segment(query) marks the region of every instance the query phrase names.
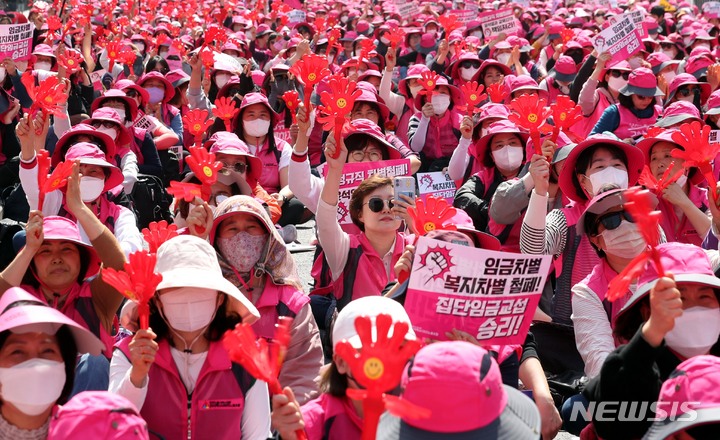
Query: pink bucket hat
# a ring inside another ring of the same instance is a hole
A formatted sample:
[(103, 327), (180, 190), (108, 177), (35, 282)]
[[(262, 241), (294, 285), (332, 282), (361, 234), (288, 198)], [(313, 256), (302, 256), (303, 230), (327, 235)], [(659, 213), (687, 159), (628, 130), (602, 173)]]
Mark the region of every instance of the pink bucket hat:
[(129, 115), (130, 120), (134, 121), (137, 115), (138, 108), (137, 107), (137, 102), (133, 99), (127, 96), (124, 91), (117, 89), (109, 89), (101, 96), (94, 100), (91, 107), (91, 111), (94, 112), (99, 108), (103, 106), (104, 102), (108, 100), (119, 100), (124, 102), (129, 109), (129, 114), (126, 114), (126, 119)]
[(488, 233), (477, 231), (471, 218), (465, 211), (458, 209), (449, 223), (456, 226), (458, 232), (461, 232), (473, 238), (476, 247), (482, 249), (499, 251), (502, 245), (496, 237)]
[(487, 59), (482, 62), (479, 70), (474, 77), (473, 80), (482, 83), (481, 79), (484, 75), (486, 70), (491, 67), (493, 67), (501, 71), (506, 76), (511, 74), (512, 72), (510, 68), (504, 64), (497, 61), (493, 59)]
[(120, 116), (115, 109), (107, 107), (102, 107), (92, 112), (92, 117), (84, 122), (91, 126), (95, 122), (113, 122), (117, 125), (118, 131), (118, 139), (114, 142), (118, 145), (123, 146), (129, 145), (133, 140), (133, 136), (122, 120), (121, 121)]
[(79, 246), (86, 252), (88, 259), (88, 264), (86, 272), (82, 277), (84, 279), (90, 278), (99, 272), (101, 263), (98, 255), (93, 247), (82, 240), (77, 224), (68, 218), (56, 216), (46, 216), (43, 220), (43, 235), (44, 241), (50, 240), (71, 242)]
[(94, 144), (87, 142), (80, 142), (70, 147), (65, 156), (65, 161), (72, 161), (79, 160), (80, 164), (94, 165), (109, 169), (111, 175), (105, 179), (105, 185), (103, 191), (108, 191), (123, 183), (123, 175), (117, 166), (113, 165), (106, 160), (105, 153), (98, 147)]
[(673, 60), (664, 53), (662, 52), (652, 52), (646, 59), (647, 62), (650, 63), (653, 73), (657, 75), (668, 66), (673, 65), (675, 66), (675, 70), (677, 70), (677, 66), (680, 64), (680, 60)]
[(676, 101), (671, 104), (665, 109), (662, 117), (655, 124), (655, 126), (666, 128), (668, 128), (683, 122), (690, 122), (696, 120), (702, 122), (699, 111), (692, 103), (685, 101)]
[(33, 50), (32, 54), (30, 55), (37, 56), (43, 56), (50, 57), (54, 59), (56, 58), (52, 48), (49, 45), (45, 44), (38, 44)]
[(409, 79), (420, 79), (422, 72), (431, 70), (424, 64), (414, 64), (407, 69), (407, 75), (403, 79), (399, 81), (398, 85), (398, 89), (400, 93), (407, 98), (412, 98), (408, 87), (406, 85)]
[(574, 61), (571, 57), (565, 56), (560, 56), (553, 68), (554, 70), (554, 76), (557, 81), (568, 82), (572, 82), (575, 78), (577, 74), (577, 67)]
[(248, 107), (255, 104), (261, 104), (268, 108), (271, 118), (272, 123), (277, 122), (278, 116), (277, 114), (270, 105), (268, 99), (264, 94), (256, 92), (245, 94), (242, 100), (240, 105), (238, 114), (236, 117), (236, 121), (240, 121), (244, 110)]
[(116, 82), (114, 88), (121, 90), (127, 94), (129, 90), (133, 90), (139, 94), (141, 98), (141, 103), (145, 104), (149, 102), (149, 93), (145, 89), (134, 82), (127, 79), (123, 79)]
[(472, 145), (471, 144), (469, 152), (477, 160), (488, 167), (494, 167), (494, 163), (491, 158), (488, 161), (488, 156), (490, 156), (488, 149), (493, 137), (498, 134), (508, 133), (517, 135), (521, 139), (523, 144), (527, 143), (530, 134), (524, 132), (512, 122), (508, 120), (501, 120), (491, 124), (488, 128), (488, 133)]
[(706, 104), (706, 110), (704, 114), (706, 117), (710, 115), (715, 115), (720, 114), (720, 90), (717, 90), (711, 94)]
[(653, 137), (645, 138), (636, 144), (636, 147), (642, 151), (645, 160), (645, 164), (649, 166), (650, 160), (650, 156), (652, 149), (654, 145), (660, 142), (668, 142), (677, 145), (677, 148), (683, 149), (672, 139), (672, 134), (679, 130), (673, 129), (665, 130)]
[(89, 353), (93, 355), (100, 355), (105, 348), (105, 344), (89, 331), (59, 311), (41, 302), (38, 298), (19, 287), (13, 287), (4, 292), (0, 301), (0, 332), (11, 331), (15, 333), (40, 332), (51, 334), (55, 334), (61, 326), (67, 326), (73, 337), (79, 354)]
[(387, 141), (379, 126), (373, 122), (367, 119), (357, 119), (350, 122), (355, 131), (350, 132), (345, 138), (345, 142), (346, 144), (354, 142), (360, 137), (365, 136), (372, 138), (381, 146), (385, 148), (389, 160), (401, 159), (402, 157), (399, 151), (391, 144)]
[(90, 125), (83, 123), (74, 126), (63, 134), (57, 142), (53, 152), (51, 165), (54, 167), (66, 159), (66, 154), (70, 146), (70, 140), (77, 136), (83, 135), (94, 138), (101, 144), (100, 149), (104, 149), (107, 160), (115, 160), (116, 150), (116, 146), (114, 140), (108, 135), (98, 131)]
[(707, 69), (709, 66), (714, 64), (714, 60), (712, 60), (709, 56), (705, 55), (699, 55), (688, 58), (685, 68), (685, 72), (692, 74), (697, 80), (707, 73)]
[[(720, 396), (717, 391), (720, 387), (720, 358), (710, 355), (701, 355), (692, 357), (682, 362), (662, 385), (657, 403), (658, 410), (663, 410), (668, 416), (654, 422), (643, 438), (645, 440), (659, 440), (673, 437), (673, 435), (703, 425), (717, 425), (720, 421)], [(694, 411), (694, 416), (682, 417), (686, 410)], [(717, 434), (717, 430), (713, 430), (711, 435)]]
[(478, 346), (462, 341), (446, 341), (428, 345), (422, 348), (405, 368), (401, 381), (402, 394), (399, 399), (430, 411), (429, 418), (401, 418), (390, 413), (385, 413), (378, 424), (377, 440), (469, 438), (486, 438), (528, 440), (539, 438), (541, 421), (539, 413), (533, 401), (516, 389), (503, 384), (501, 373), (496, 361), (488, 351)]
[(696, 79), (696, 77), (688, 73), (681, 73), (675, 77), (669, 86), (667, 102), (670, 102), (676, 95), (678, 89), (684, 85), (697, 85), (700, 89), (701, 94), (700, 96), (702, 104), (709, 98), (711, 91), (711, 87), (709, 83), (705, 82), (701, 82)]
[(261, 160), (250, 153), (246, 143), (239, 139), (235, 133), (227, 132), (216, 132), (205, 144), (206, 147), (211, 144), (209, 152), (215, 154), (219, 153), (236, 156), (244, 156), (249, 166), (249, 174), (255, 181), (259, 180), (262, 173), (263, 165)]
[(517, 92), (525, 90), (533, 90), (539, 92), (542, 90), (537, 83), (531, 76), (527, 75), (520, 75), (515, 77), (511, 77), (510, 86), (510, 94)]
[(665, 94), (657, 87), (657, 80), (651, 69), (645, 68), (637, 68), (630, 73), (628, 82), (619, 92), (625, 96), (629, 96), (634, 94), (647, 97), (657, 96), (661, 96)]
[(368, 90), (362, 89), (361, 91), (361, 95), (356, 99), (356, 103), (359, 102), (371, 103), (377, 105), (379, 109), (380, 115), (384, 121), (388, 121), (390, 116), (390, 110), (376, 93)]
[(151, 79), (156, 79), (161, 81), (164, 85), (164, 96), (162, 102), (165, 103), (169, 102), (175, 95), (175, 89), (170, 81), (167, 80), (161, 73), (156, 71), (152, 71), (144, 75), (137, 81), (137, 85), (144, 88), (143, 85), (146, 82)]

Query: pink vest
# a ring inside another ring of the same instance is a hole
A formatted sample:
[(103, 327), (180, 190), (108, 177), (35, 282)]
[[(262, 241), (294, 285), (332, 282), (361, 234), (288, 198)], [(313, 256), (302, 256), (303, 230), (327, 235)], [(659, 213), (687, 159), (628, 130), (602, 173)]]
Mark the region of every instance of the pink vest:
[(619, 111), (620, 123), (614, 133), (619, 139), (636, 138), (645, 135), (648, 128), (654, 124), (661, 112), (660, 106), (655, 106), (653, 116), (649, 118), (639, 118), (633, 114), (630, 110), (624, 106), (619, 104), (615, 104)]
[(615, 324), (615, 319), (620, 311), (633, 294), (631, 290), (623, 297), (611, 303), (605, 299), (609, 283), (619, 274), (613, 269), (612, 269), (605, 259), (602, 259), (585, 280), (580, 283), (586, 284), (598, 297), (603, 305), (613, 328)]
[(449, 110), (440, 118), (434, 117), (430, 120), (425, 138), (425, 145), (422, 150), (426, 157), (431, 160), (446, 157), (450, 157), (457, 146), (460, 135), (459, 128), (463, 116), (455, 110)]
[[(546, 80), (547, 88), (547, 92), (541, 92), (541, 96), (547, 100), (548, 105), (555, 104), (560, 93), (559, 89), (554, 85), (555, 79), (552, 77), (547, 77)], [(542, 96), (544, 94), (547, 96)]]
[[(682, 220), (678, 219), (674, 205), (659, 197), (659, 203), (658, 208), (662, 213), (661, 226), (665, 233), (667, 242), (678, 242), (692, 244), (698, 246), (702, 246), (704, 238), (700, 236), (686, 216), (684, 214)], [(690, 190), (688, 196), (695, 206), (704, 211), (707, 211), (708, 202), (707, 189), (697, 187), (696, 185), (690, 185)]]
[(350, 398), (338, 398), (326, 393), (301, 407), (306, 432), (309, 440), (361, 440), (363, 421), (356, 412)]
[[(90, 282), (83, 282), (81, 285), (75, 284), (69, 293), (60, 311), (68, 317), (89, 330), (105, 344), (104, 354), (109, 358), (112, 354), (114, 339), (102, 324), (94, 306), (93, 302)], [(28, 285), (22, 285), (23, 288), (46, 304), (52, 307), (48, 302), (45, 296), (40, 290)]]
[(267, 339), (272, 339), (274, 334), (276, 324), (279, 316), (289, 316), (294, 318), (303, 306), (310, 301), (309, 297), (303, 292), (292, 286), (280, 285), (276, 285), (268, 278), (263, 292), (258, 301), (255, 305), (260, 313), (260, 319), (252, 325), (253, 329), (258, 337), (263, 337)]
[(589, 135), (607, 107), (611, 105), (606, 95), (598, 90), (596, 93), (598, 97), (598, 100), (592, 113), (579, 121), (570, 128), (570, 132), (575, 135), (576, 139), (573, 141), (578, 142), (585, 139)]
[[(147, 395), (140, 412), (147, 423), (150, 431), (159, 434), (165, 439), (182, 440), (188, 439), (188, 428), (192, 439), (234, 440), (242, 438), (241, 424), (244, 407), (244, 394), (255, 381), (239, 365), (232, 364), (221, 342), (211, 342), (208, 354), (200, 373), (192, 395), (188, 395), (170, 351), (170, 346), (167, 340), (160, 340), (155, 360), (150, 369)], [(125, 338), (116, 347), (130, 360), (129, 345), (132, 338)], [(190, 398), (191, 408), (188, 412), (188, 402)], [(245, 385), (240, 386), (239, 381)]]
[(259, 182), (266, 191), (271, 194), (279, 192), (280, 188), (279, 159), (284, 148), (291, 148), (287, 143), (276, 137), (275, 142), (278, 153), (272, 152), (269, 150), (267, 140), (254, 154), (263, 162), (263, 168)]

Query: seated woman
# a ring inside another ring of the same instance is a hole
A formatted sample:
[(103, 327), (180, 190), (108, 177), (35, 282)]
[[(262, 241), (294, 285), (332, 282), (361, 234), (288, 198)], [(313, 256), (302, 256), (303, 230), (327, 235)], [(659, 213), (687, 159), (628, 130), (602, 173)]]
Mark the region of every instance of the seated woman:
[[(720, 304), (718, 296), (720, 282), (714, 273), (713, 264), (705, 251), (693, 245), (678, 243), (666, 243), (658, 247), (662, 268), (673, 277), (662, 277), (656, 272), (654, 264), (648, 264), (638, 282), (638, 288), (622, 309), (617, 317), (614, 335), (624, 343), (607, 357), (598, 376), (589, 382), (583, 393), (590, 403), (607, 401), (622, 402), (656, 402), (663, 380), (667, 379), (683, 360), (705, 354), (720, 355), (718, 344), (720, 337)], [(639, 438), (645, 434), (656, 415), (654, 408), (651, 404), (649, 410), (637, 418), (593, 417), (592, 423), (597, 434), (603, 438), (624, 439)]]
[(179, 110), (168, 103), (175, 96), (175, 90), (171, 83), (161, 73), (153, 71), (145, 74), (137, 81), (137, 85), (143, 88), (147, 93), (148, 100), (138, 104), (138, 108), (142, 108), (145, 113), (151, 115), (167, 127), (172, 130), (179, 139), (175, 145), (179, 146), (183, 145), (183, 127), (182, 118)]
[[(97, 145), (87, 142), (80, 142), (70, 147), (64, 157), (64, 161), (78, 161), (83, 176), (79, 183), (81, 199), (88, 208), (116, 237), (126, 255), (143, 248), (142, 236), (138, 230), (134, 213), (126, 208), (108, 200), (108, 192), (122, 183), (123, 177), (119, 169), (106, 160), (106, 155)], [(17, 133), (21, 143), (21, 157), (20, 180), (31, 209), (37, 208), (41, 190), (37, 184), (38, 163), (33, 144), (39, 141), (39, 137), (31, 138), (31, 129), (26, 117), (17, 125)], [(47, 215), (59, 215), (73, 220), (73, 213), (68, 209), (66, 196), (59, 189), (44, 195), (43, 212)], [(86, 240), (89, 236), (81, 225), (81, 234)]]
[[(66, 207), (77, 220), (92, 244), (88, 245), (81, 237), (78, 225), (66, 218), (52, 216), (44, 219), (40, 211), (32, 211), (26, 229), (26, 243), (12, 262), (0, 275), (0, 292), (4, 292), (11, 287), (21, 285), (41, 301), (60, 311), (90, 331), (103, 342), (106, 357), (110, 357), (114, 341), (116, 313), (124, 298), (98, 275), (101, 263), (106, 267), (121, 270), (125, 261), (120, 245), (112, 234), (80, 199), (79, 167), (76, 163), (68, 183)], [(93, 363), (92, 378), (83, 378), (86, 382), (83, 389), (107, 389), (107, 358), (96, 357), (85, 361)]]
[(212, 223), (206, 225), (210, 243), (215, 246), (225, 278), (238, 288), (260, 311), (260, 320), (252, 325), (257, 335), (269, 339), (273, 337), (275, 324), (280, 316), (292, 317), (292, 344), (285, 356), (280, 375), (280, 382), (294, 388), (302, 402), (312, 399), (317, 395), (317, 378), (323, 357), (318, 328), (312, 314), (309, 297), (303, 292), (293, 258), (263, 207), (257, 200), (247, 196), (233, 196), (218, 204)]
[[(272, 396), (272, 426), (282, 438), (293, 439), (297, 429), (305, 429), (309, 439), (335, 439), (358, 440), (362, 437), (363, 419), (363, 409), (361, 401), (349, 399), (346, 395), (347, 388), (359, 389), (360, 385), (351, 377), (348, 365), (340, 356), (333, 354), (333, 361), (324, 370), (320, 385), (321, 395), (316, 399), (301, 405), (295, 397), (295, 393), (292, 387), (285, 387), (283, 395)], [(353, 301), (337, 315), (332, 331), (333, 348), (342, 340), (348, 340), (353, 346), (360, 347), (360, 339), (354, 325), (356, 317), (363, 315), (373, 318), (381, 313), (391, 315), (393, 324), (401, 322), (410, 324), (410, 319), (401, 305), (394, 301), (380, 296), (361, 298)], [(415, 340), (415, 334), (410, 326), (406, 340)]]
[[(689, 172), (685, 169), (676, 182), (668, 186), (660, 196), (658, 208), (662, 213), (661, 225), (669, 242), (676, 241), (700, 246), (710, 231), (714, 218), (710, 213), (707, 189), (694, 184), (692, 177), (696, 175), (697, 169), (693, 169)], [(654, 178), (659, 181), (668, 169), (672, 168), (673, 172), (683, 167), (684, 160), (672, 157), (672, 150), (685, 150), (672, 139), (672, 135), (676, 130), (668, 130), (650, 138), (646, 138), (639, 142), (637, 146), (643, 152), (647, 167)]]
[(90, 353), (98, 356), (105, 347), (103, 343), (89, 331), (60, 312), (39, 301), (36, 297), (19, 287), (15, 287), (5, 291), (0, 300), (0, 380), (3, 402), (0, 414), (0, 437), (7, 439), (47, 439), (52, 415), (59, 405), (65, 404), (70, 397), (75, 375), (76, 358), (79, 354)]
[(217, 439), (265, 439), (269, 434), (269, 398), (266, 384), (253, 378), (240, 366), (231, 362), (221, 342), (222, 335), (240, 322), (251, 323), (260, 316), (257, 309), (237, 288), (224, 278), (213, 247), (205, 240), (184, 234), (169, 240), (158, 249), (155, 271), (164, 276), (150, 305), (150, 329), (137, 331), (134, 336), (123, 339), (114, 351), (110, 369), (110, 391), (124, 396), (134, 404), (148, 424), (149, 430), (165, 438), (182, 439), (210, 437)]
[[(349, 234), (341, 229), (337, 216), (339, 188), (343, 167), (347, 160), (348, 150), (344, 141), (337, 146), (332, 143), (326, 143), (326, 157), (328, 161), (328, 172), (318, 205), (316, 216), (319, 243), (322, 247), (332, 283), (332, 289), (337, 300), (337, 309), (340, 310), (352, 300), (360, 297), (380, 294), (387, 283), (395, 278), (392, 267), (401, 255), (406, 241), (405, 235), (397, 231), (401, 223), (400, 216), (406, 215), (405, 208), (394, 205), (392, 179), (374, 175), (362, 182), (352, 194), (347, 211), (354, 224), (360, 229), (359, 233)], [(339, 147), (338, 158), (332, 158)]]

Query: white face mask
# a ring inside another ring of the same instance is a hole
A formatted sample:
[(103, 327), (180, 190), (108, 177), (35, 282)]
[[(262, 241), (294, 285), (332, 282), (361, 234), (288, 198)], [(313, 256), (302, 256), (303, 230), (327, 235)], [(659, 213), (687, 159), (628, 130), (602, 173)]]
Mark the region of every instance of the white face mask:
[(446, 112), (450, 104), (450, 96), (442, 94), (433, 94), (431, 102), (432, 103), (435, 115), (440, 115)]
[(558, 87), (559, 92), (563, 95), (568, 95), (570, 92), (570, 87), (571, 86), (558, 83), (556, 83)]
[(510, 171), (519, 168), (522, 163), (523, 157), (523, 148), (518, 146), (506, 145), (501, 148), (492, 152), (493, 159), (497, 167), (503, 170)]
[(687, 358), (699, 355), (707, 354), (712, 346), (716, 343), (720, 334), (720, 309), (715, 308), (697, 307), (692, 307), (682, 311), (682, 315), (676, 318), (674, 326), (665, 336), (665, 342), (667, 346), (676, 352)]
[(509, 53), (504, 53), (497, 55), (496, 60), (502, 64), (507, 65), (508, 61), (510, 60), (511, 54)]
[(389, 45), (390, 44), (390, 40), (383, 36), (384, 37), (380, 37), (380, 42), (385, 45)]
[(174, 290), (173, 292), (160, 295), (160, 300), (162, 304), (163, 314), (167, 322), (173, 329), (186, 332), (192, 332), (205, 328), (210, 324), (216, 313), (218, 293), (216, 290), (190, 287), (185, 287)]
[(169, 53), (169, 51), (167, 50), (163, 51), (160, 51), (159, 54), (163, 59), (166, 59)]
[(696, 48), (700, 47), (704, 47), (708, 49), (709, 50), (711, 50), (711, 47), (709, 43), (699, 43), (695, 46)]
[(264, 120), (259, 118), (254, 120), (248, 121), (243, 121), (244, 132), (249, 135), (255, 137), (260, 137), (268, 135), (270, 124), (270, 120)]
[(35, 62), (34, 68), (35, 70), (39, 70), (50, 71), (52, 66), (50, 62), (37, 62), (36, 64)]
[(687, 176), (684, 174), (683, 174), (677, 179), (676, 183), (682, 188), (684, 188), (684, 187), (687, 182)]
[(410, 92), (413, 98), (415, 98), (419, 92), (424, 87), (420, 86), (416, 86), (412, 87), (409, 87)]
[(121, 121), (123, 121), (123, 123), (126, 119), (126, 113), (124, 107), (123, 109), (113, 108), (118, 114), (120, 117)]
[(140, 52), (144, 52), (145, 48), (145, 44), (143, 43), (138, 42), (134, 43), (137, 48)]
[(231, 77), (230, 75), (226, 74), (217, 74), (215, 77), (215, 83), (218, 88), (221, 88), (227, 84)]
[(476, 30), (471, 33), (471, 36), (477, 37), (477, 38), (481, 39), (483, 38), (483, 34), (482, 30)]
[(471, 81), (476, 73), (479, 71), (479, 68), (472, 67), (470, 68), (460, 68), (460, 70), (461, 78), (466, 81)]
[(671, 59), (674, 59), (675, 55), (676, 55), (674, 51), (672, 50), (662, 50), (661, 52), (667, 56)]
[(606, 230), (599, 235), (603, 237), (606, 247), (605, 252), (618, 257), (630, 259), (636, 257), (648, 246), (635, 224), (623, 219), (621, 223), (616, 229)]
[(10, 403), (24, 414), (31, 416), (38, 416), (55, 404), (60, 396), (65, 385), (66, 375), (64, 363), (40, 358), (34, 358), (8, 368), (0, 368), (0, 383), (2, 399)]
[(627, 80), (625, 80), (621, 77), (617, 78), (610, 76), (610, 77), (607, 82), (608, 83), (608, 87), (613, 91), (617, 92), (621, 89), (627, 84)]
[(97, 178), (91, 177), (82, 177), (79, 184), (80, 188), (81, 199), (85, 202), (89, 203), (94, 201), (102, 194), (105, 184), (104, 179)]
[(676, 72), (672, 71), (670, 71), (662, 73), (662, 75), (668, 85), (670, 85), (675, 78), (676, 76)]
[(623, 189), (628, 189), (628, 176), (627, 171), (612, 167), (606, 167), (606, 168), (589, 176), (588, 177), (592, 185), (593, 192), (592, 196), (599, 194), (601, 188), (606, 185), (614, 184)]
[(113, 140), (117, 140), (118, 130), (115, 128), (106, 128), (101, 126), (101, 127), (95, 129), (98, 131), (102, 133), (104, 133), (111, 137)]

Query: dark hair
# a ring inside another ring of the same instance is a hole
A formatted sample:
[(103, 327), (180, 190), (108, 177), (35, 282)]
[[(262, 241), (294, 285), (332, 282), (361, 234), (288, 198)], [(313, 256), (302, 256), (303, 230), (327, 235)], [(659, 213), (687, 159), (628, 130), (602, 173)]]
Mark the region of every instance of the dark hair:
[[(78, 249), (80, 260), (80, 268), (77, 279), (77, 284), (82, 284), (86, 277), (89, 268), (90, 260), (90, 255), (88, 250), (84, 246), (80, 246), (75, 243), (68, 240), (68, 242), (73, 244)], [(36, 275), (36, 270), (33, 258), (23, 278), (22, 284), (26, 284), (38, 289), (40, 288), (40, 283)]]
[[(223, 300), (217, 310), (213, 319), (207, 329), (205, 333), (206, 338), (211, 342), (215, 342), (220, 340), (226, 331), (234, 329), (235, 325), (242, 322), (242, 318), (234, 311), (227, 311), (228, 298), (225, 293), (219, 292), (217, 293), (223, 296)], [(170, 330), (168, 325), (161, 315), (157, 306), (157, 301), (160, 301), (159, 295), (156, 295), (155, 300), (150, 302), (150, 326), (157, 335), (157, 340), (165, 339), (172, 340), (168, 337), (170, 334)]]
[(360, 133), (355, 135), (348, 136), (345, 141), (346, 146), (348, 151), (348, 155), (355, 151), (362, 151), (372, 142), (376, 144), (380, 148), (382, 152), (382, 160), (389, 160), (389, 153), (386, 145), (383, 144), (373, 137), (372, 136)]
[(362, 212), (364, 200), (366, 196), (367, 196), (377, 189), (387, 186), (392, 186), (392, 179), (387, 177), (382, 177), (378, 175), (373, 175), (361, 183), (353, 193), (350, 200), (349, 207), (350, 217), (353, 222), (361, 231), (365, 231), (363, 222), (358, 218)]
[[(73, 388), (74, 382), (75, 370), (78, 351), (73, 334), (67, 325), (62, 325), (57, 331), (55, 335), (60, 349), (60, 353), (65, 367), (66, 380), (61, 393), (55, 404), (64, 405), (69, 399)], [(7, 330), (0, 333), (0, 350), (2, 348), (11, 334), (11, 330)]]
[(626, 167), (629, 166), (627, 156), (624, 151), (615, 145), (607, 144), (596, 144), (586, 149), (579, 154), (575, 164), (575, 168), (573, 171), (573, 184), (577, 193), (583, 200), (587, 200), (587, 197), (577, 177), (578, 174), (585, 174), (591, 162), (594, 153), (599, 149), (604, 149), (611, 153), (613, 158), (622, 160)]
[(493, 69), (497, 70), (498, 72), (504, 76), (506, 76), (504, 72), (500, 68), (495, 65), (490, 65), (485, 67), (485, 69), (481, 70), (478, 74), (479, 83), (485, 85), (485, 77), (488, 70), (492, 68)]
[(145, 69), (145, 73), (149, 73), (156, 70), (158, 63), (163, 71), (159, 72), (164, 75), (167, 74), (170, 70), (169, 64), (167, 62), (163, 57), (157, 55), (150, 58), (147, 63)]
[(181, 100), (183, 94), (180, 90), (185, 87), (186, 91), (189, 86), (189, 82), (180, 85), (174, 88), (175, 93), (173, 97), (169, 102), (168, 100), (168, 104), (173, 105), (180, 108), (182, 103)]
[(119, 98), (113, 97), (99, 97), (99, 107), (105, 107), (109, 103), (122, 103), (124, 107), (125, 113), (125, 121), (131, 121), (131, 112), (130, 105), (124, 100)]
[(357, 101), (353, 107), (351, 114), (355, 110), (355, 106), (367, 105), (373, 109), (377, 113), (378, 117), (378, 121), (377, 125), (384, 131), (383, 127), (385, 126), (385, 120), (380, 110), (378, 103), (366, 101)]
[(331, 362), (327, 368), (321, 373), (319, 388), (319, 392), (329, 394), (335, 397), (343, 397), (346, 395), (346, 391), (348, 387), (348, 376), (339, 372), (334, 362)]
[[(274, 129), (275, 118), (274, 117), (275, 113), (271, 107), (268, 107), (270, 115), (270, 123), (268, 133), (267, 132), (268, 151), (279, 157), (279, 151), (277, 147), (275, 142)], [(234, 131), (240, 140), (244, 140), (243, 124), (242, 124), (244, 112), (249, 108), (247, 107), (240, 111), (235, 121), (236, 126)]]
[[(485, 154), (482, 161), (485, 166), (489, 168), (495, 168), (496, 166), (494, 160), (492, 156), (492, 151), (491, 144), (496, 134), (506, 134), (504, 133), (497, 133), (490, 136), (488, 144), (485, 150)], [(509, 134), (513, 134), (517, 137), (521, 144), (523, 149), (523, 164), (525, 161), (525, 149), (527, 142), (524, 142), (521, 135), (517, 133), (507, 133)]]

